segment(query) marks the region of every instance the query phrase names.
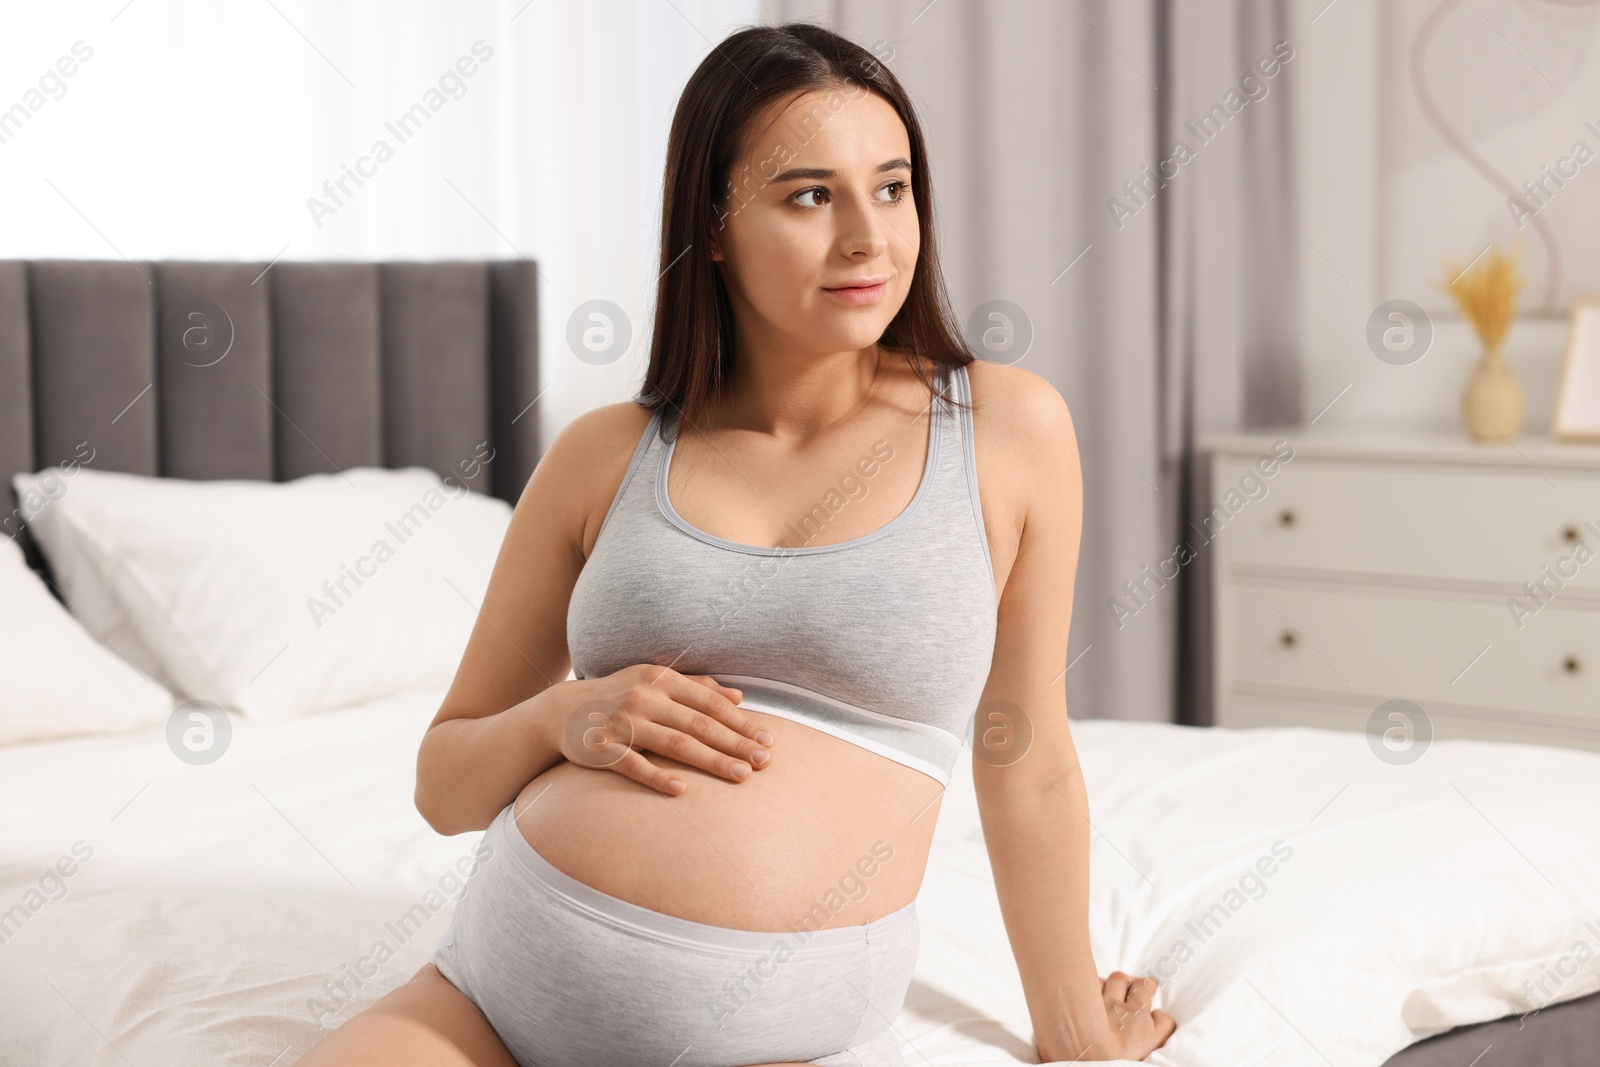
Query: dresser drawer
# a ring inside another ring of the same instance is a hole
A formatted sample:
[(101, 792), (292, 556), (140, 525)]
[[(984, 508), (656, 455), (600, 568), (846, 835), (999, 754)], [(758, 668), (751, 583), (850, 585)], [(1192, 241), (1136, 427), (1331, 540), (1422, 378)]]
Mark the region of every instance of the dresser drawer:
[(1212, 496), (1218, 508), (1203, 535), (1214, 538), (1225, 573), (1260, 567), (1384, 575), (1422, 585), (1444, 583), (1519, 591), (1526, 582), (1546, 582), (1558, 600), (1564, 592), (1600, 596), (1600, 473), (1551, 468), (1542, 475), (1530, 466), (1331, 461), (1301, 456), (1280, 464), (1274, 477), (1245, 481), (1258, 498), (1235, 495), (1236, 513), (1228, 513), (1224, 496), (1253, 468), (1257, 457), (1220, 453), (1214, 457)]
[(1551, 605), (1517, 626), (1502, 597), (1461, 594), (1423, 595), (1410, 591), (1253, 577), (1227, 579), (1221, 588), (1224, 625), (1219, 648), (1224, 697), (1233, 686), (1320, 691), (1371, 697), (1371, 707), (1393, 697), (1414, 700), (1426, 709), (1429, 702), (1526, 712), (1553, 721), (1600, 726), (1600, 610)]

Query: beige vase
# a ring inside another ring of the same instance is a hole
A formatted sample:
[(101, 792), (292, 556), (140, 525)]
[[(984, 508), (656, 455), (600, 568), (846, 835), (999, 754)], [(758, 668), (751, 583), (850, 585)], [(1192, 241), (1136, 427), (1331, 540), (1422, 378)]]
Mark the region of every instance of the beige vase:
[(1510, 364), (1497, 348), (1486, 351), (1474, 367), (1472, 376), (1464, 395), (1462, 410), (1463, 422), (1470, 437), (1477, 442), (1510, 444), (1520, 432), (1525, 412), (1525, 395)]

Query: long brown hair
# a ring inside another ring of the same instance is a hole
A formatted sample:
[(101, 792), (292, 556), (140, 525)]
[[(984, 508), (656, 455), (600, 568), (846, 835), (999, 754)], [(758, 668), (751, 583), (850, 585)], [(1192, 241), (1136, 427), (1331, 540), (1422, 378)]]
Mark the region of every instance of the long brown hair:
[[(881, 347), (902, 353), (934, 397), (940, 390), (927, 369), (963, 366), (978, 358), (965, 343), (950, 306), (937, 252), (930, 171), (923, 134), (909, 97), (896, 77), (869, 51), (830, 30), (806, 21), (754, 27), (737, 31), (713, 48), (688, 80), (677, 105), (669, 134), (663, 196), (662, 241), (649, 366), (637, 401), (652, 410), (670, 405), (689, 426), (703, 415), (731, 378), (734, 337), (731, 304), (722, 278), (709, 254), (710, 235), (720, 226), (737, 191), (730, 172), (742, 152), (748, 127), (775, 101), (809, 91), (874, 92), (895, 108), (908, 134), (912, 167), (911, 183), (920, 237), (919, 258), (905, 302), (878, 340)], [(945, 400), (960, 408), (952, 390)]]

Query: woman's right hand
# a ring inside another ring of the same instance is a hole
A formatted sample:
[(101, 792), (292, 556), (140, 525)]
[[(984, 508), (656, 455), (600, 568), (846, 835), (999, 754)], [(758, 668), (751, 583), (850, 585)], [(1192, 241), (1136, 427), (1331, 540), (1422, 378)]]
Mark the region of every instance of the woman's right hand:
[(599, 678), (566, 680), (542, 692), (538, 699), (548, 704), (553, 738), (564, 758), (581, 766), (614, 771), (669, 796), (681, 795), (688, 787), (683, 778), (643, 757), (644, 749), (737, 783), (771, 762), (771, 734), (753, 717), (736, 706), (742, 694), (705, 675), (686, 675), (655, 664), (636, 664)]

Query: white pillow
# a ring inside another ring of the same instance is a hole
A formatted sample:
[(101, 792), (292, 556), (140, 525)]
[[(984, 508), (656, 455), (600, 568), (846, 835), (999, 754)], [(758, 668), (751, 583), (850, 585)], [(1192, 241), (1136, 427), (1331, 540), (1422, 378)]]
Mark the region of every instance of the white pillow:
[(90, 733), (129, 731), (164, 722), (175, 703), (172, 694), (150, 680), (90, 636), (27, 565), (20, 547), (10, 539), (0, 542), (0, 745)]
[(23, 513), (76, 610), (100, 629), (132, 630), (184, 696), (209, 700), (252, 717), (277, 718), (355, 704), (412, 688), (449, 686), (461, 658), (511, 515), (509, 504), (445, 482), (426, 468), (360, 468), (281, 483), (242, 480), (190, 481), (78, 468), (66, 490), (47, 500), (49, 473), (13, 477)]
[(178, 688), (111, 594), (107, 577), (99, 572), (97, 556), (84, 552), (71, 526), (58, 518), (61, 510), (54, 505), (71, 490), (73, 480), (87, 468), (77, 465), (46, 468), (34, 475), (16, 474), (12, 481), (20, 504), (19, 511), (33, 539), (48, 562), (56, 586), (71, 613), (77, 616), (97, 640), (117, 653), (142, 674), (170, 691)]

